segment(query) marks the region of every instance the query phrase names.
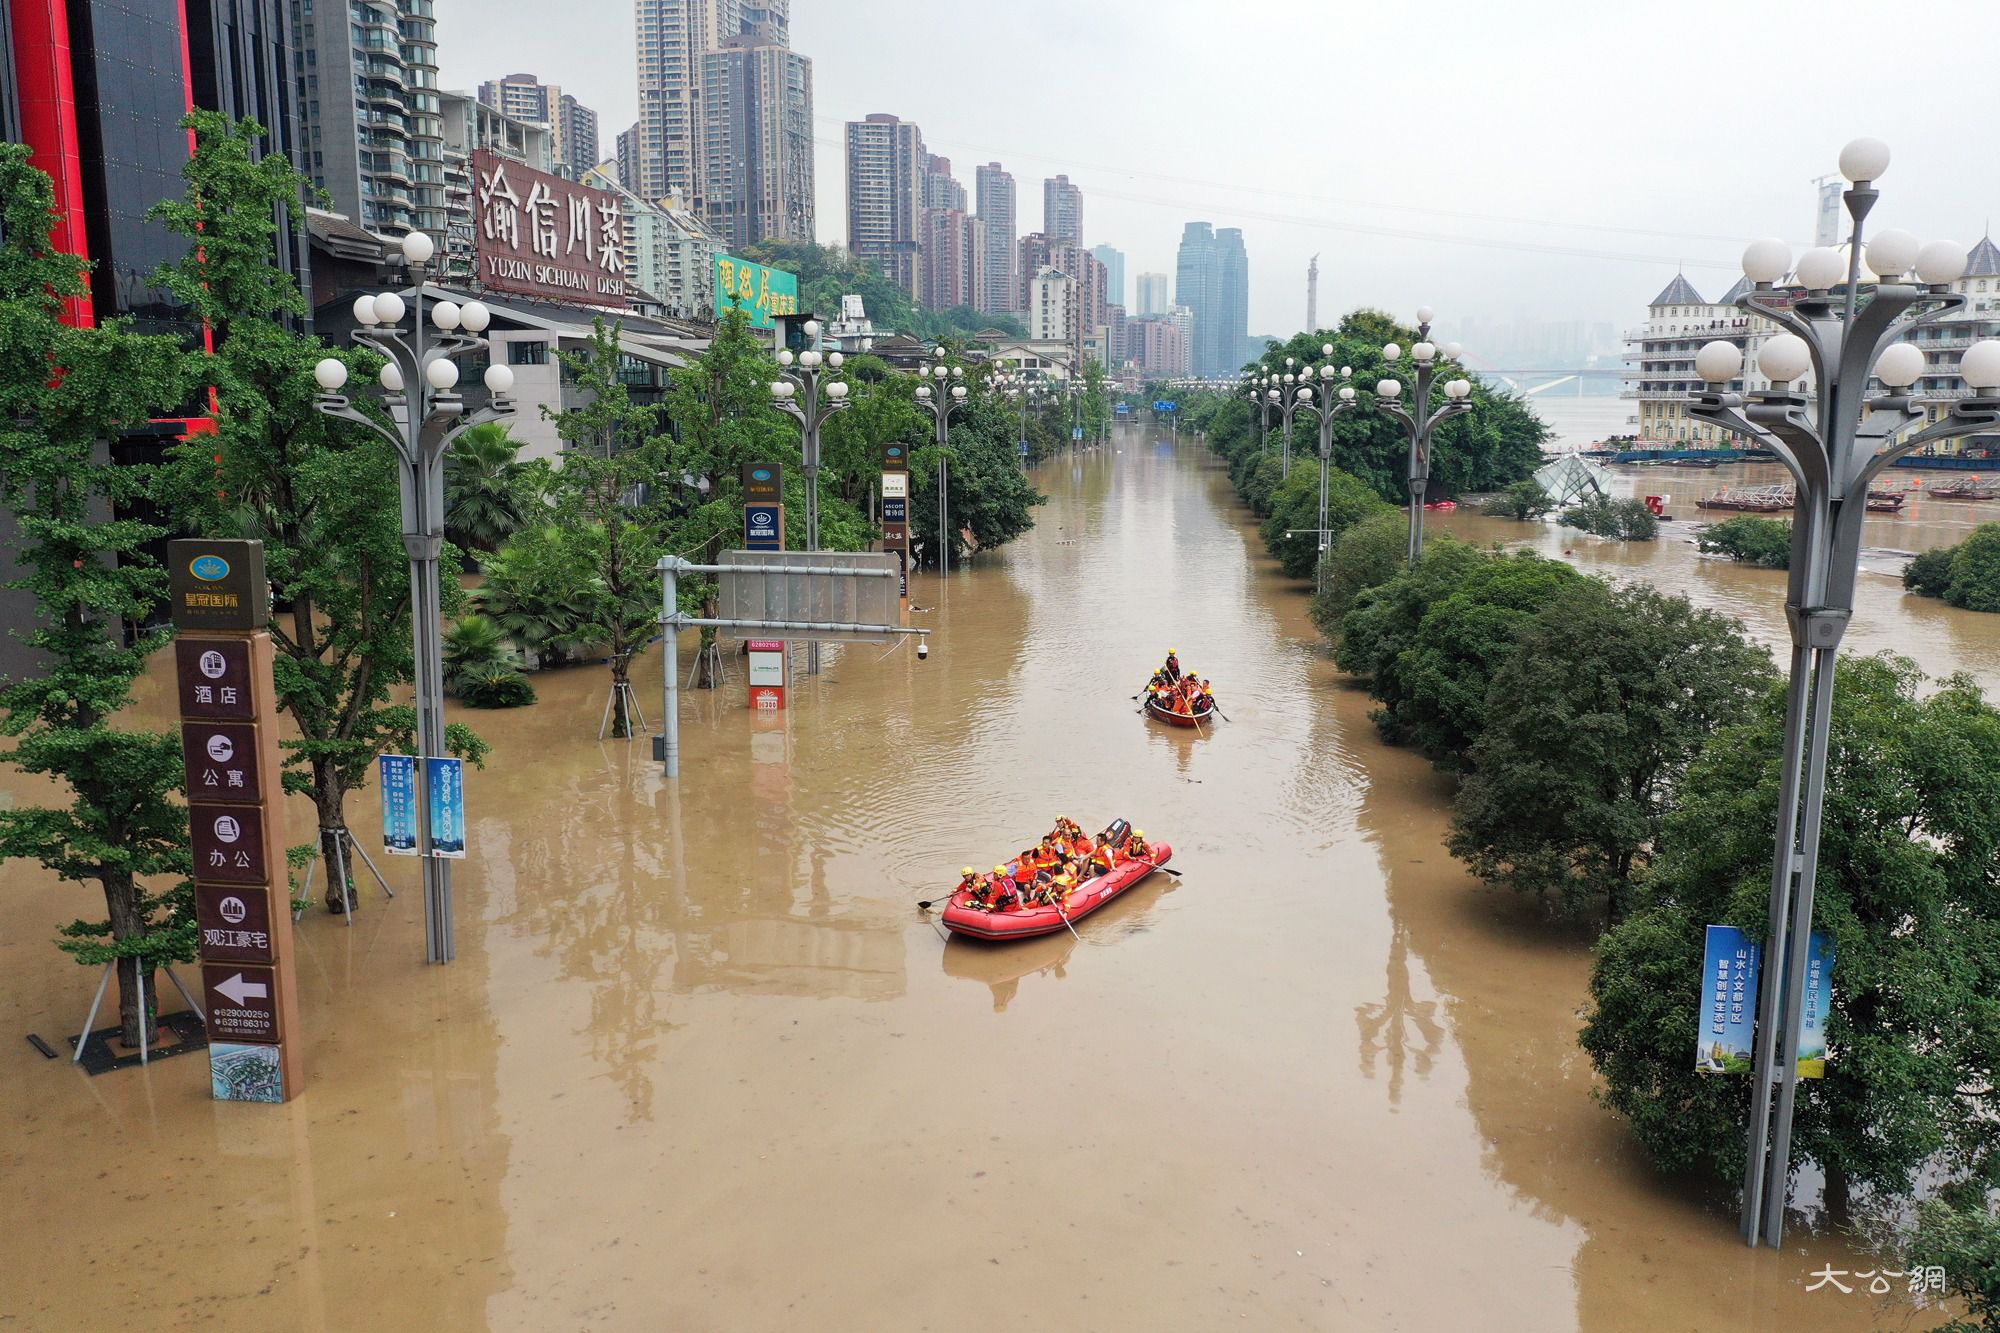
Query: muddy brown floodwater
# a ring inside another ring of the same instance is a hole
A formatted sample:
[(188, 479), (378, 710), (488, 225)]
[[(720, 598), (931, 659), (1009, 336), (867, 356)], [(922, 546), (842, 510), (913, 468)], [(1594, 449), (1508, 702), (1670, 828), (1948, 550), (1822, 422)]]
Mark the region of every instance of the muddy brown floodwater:
[[(0, 1047), (0, 1156), (8, 1219), (0, 1327), (230, 1329), (1133, 1329), (1858, 1330), (1907, 1322), (1907, 1305), (1806, 1287), (1815, 1268), (1873, 1269), (1838, 1238), (1798, 1231), (1785, 1253), (1744, 1249), (1726, 1207), (1657, 1181), (1592, 1093), (1592, 1075), (1575, 1042), (1588, 946), (1472, 882), (1442, 849), (1448, 790), (1415, 756), (1384, 748), (1311, 634), (1300, 589), (1275, 577), (1222, 474), (1195, 446), (1175, 451), (1134, 434), (1112, 452), (1039, 470), (1049, 501), (1032, 536), (949, 580), (916, 579), (933, 655), (846, 647), (773, 718), (747, 712), (740, 666), (723, 690), (684, 694), (684, 778), (667, 787), (644, 744), (597, 744), (602, 672), (543, 674), (532, 710), (466, 716), (495, 744), (488, 768), (467, 778), (471, 845), (459, 877), (459, 961), (423, 966), (421, 904), (408, 861), (395, 861), (396, 902), (366, 884), (353, 929), (315, 907), (298, 934), (309, 1091), (285, 1108), (212, 1103), (200, 1056), (90, 1079), (14, 1040)], [(945, 943), (912, 904), (1031, 839), (1064, 813), (1094, 828), (1119, 815), (1174, 846), (1180, 881), (1158, 875), (1068, 935), (1010, 947)], [(0, 1014), (58, 1044), (81, 1019), (93, 980), (48, 944), (82, 896), (12, 864), (0, 900)], [(1168, 646), (1212, 680), (1231, 720), (1197, 736), (1141, 720), (1129, 698)], [(1992, 647), (1991, 632), (1919, 609), (1936, 668)], [(1777, 576), (1701, 567), (1687, 581), (1775, 615)], [(373, 793), (351, 807), (366, 844), (380, 845)], [(657, 653), (639, 671), (649, 716), (660, 684)], [(310, 837), (310, 807), (289, 810), (292, 841)], [(164, 720), (169, 703), (150, 679), (144, 709)]]

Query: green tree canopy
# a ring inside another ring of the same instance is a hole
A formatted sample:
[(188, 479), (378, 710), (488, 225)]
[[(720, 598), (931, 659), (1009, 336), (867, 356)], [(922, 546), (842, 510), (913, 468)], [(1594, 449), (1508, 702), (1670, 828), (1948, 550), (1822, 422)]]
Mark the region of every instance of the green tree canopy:
[[(2000, 1045), (2000, 715), (1965, 677), (1947, 678), (1928, 696), (1912, 663), (1879, 656), (1841, 662), (1837, 672), (1813, 927), (1831, 935), (1834, 951), (1826, 1078), (1800, 1082), (1791, 1163), (1818, 1162), (1836, 1206), (1856, 1184), (1893, 1198), (1909, 1196), (1922, 1176), (1931, 1187), (1991, 1171), (2000, 1134), (2000, 1091), (1992, 1078)], [(1715, 734), (1687, 773), (1650, 872), (1637, 885), (1633, 912), (1600, 941), (1582, 1043), (1605, 1082), (1604, 1101), (1625, 1117), (1656, 1167), (1733, 1178), (1742, 1166), (1750, 1080), (1702, 1074), (1693, 1067), (1702, 996), (1703, 926), (1736, 925), (1761, 938), (1765, 926), (1784, 726), (1784, 690), (1774, 685), (1752, 716)]]
[(1716, 729), (1739, 721), (1758, 703), (1772, 676), (1769, 659), (1731, 620), (1645, 586), (1614, 587), (1594, 578), (1568, 581), (1518, 633), (1517, 646), (1495, 670), (1485, 703), (1486, 720), (1472, 751), (1472, 769), (1457, 793), (1450, 849), (1481, 877), (1546, 899), (1552, 908), (1573, 915), (1609, 904), (1614, 919), (1658, 843), (1664, 817), (1687, 766)]
[(1369, 691), (1383, 706), (1373, 715), (1387, 740), (1413, 744), (1437, 762), (1457, 767), (1485, 724), (1487, 683), (1515, 649), (1517, 632), (1579, 575), (1565, 565), (1522, 551), (1504, 555), (1485, 554), (1446, 539), (1428, 545), (1418, 568), (1360, 596), (1344, 620), (1337, 660), (1344, 669), (1367, 679)]
[(1330, 639), (1338, 636), (1341, 620), (1352, 608), (1362, 592), (1391, 580), (1406, 569), (1408, 541), (1406, 513), (1386, 507), (1346, 529), (1334, 543), (1324, 586), (1314, 597), (1310, 614), (1316, 627)]
[(1697, 543), (1700, 551), (1726, 554), (1734, 561), (1780, 570), (1789, 568), (1792, 529), (1785, 521), (1740, 515), (1708, 527), (1698, 535)]
[(1949, 582), (1942, 596), (1948, 604), (1965, 609), (1987, 612), (2000, 612), (2000, 523), (1987, 523), (1979, 526), (1956, 548), (1952, 559)]
[[(1309, 462), (1295, 458), (1292, 475), (1279, 483), (1270, 496), (1270, 513), (1261, 526), (1260, 535), (1286, 575), (1295, 579), (1311, 577), (1319, 557), (1319, 469), (1317, 458)], [(1327, 487), (1329, 542), (1336, 540), (1354, 524), (1392, 509), (1362, 481), (1335, 468), (1328, 468)]]
[[(1472, 412), (1439, 426), (1433, 441), (1430, 492), (1435, 497), (1494, 490), (1527, 477), (1542, 464), (1540, 448), (1548, 430), (1520, 399), (1492, 390), (1457, 364), (1440, 358), (1432, 393), (1442, 402), (1442, 383), (1461, 374), (1472, 380)], [(1415, 382), (1408, 349), (1416, 340), (1416, 330), (1378, 311), (1363, 309), (1349, 313), (1332, 332), (1300, 333), (1245, 367), (1245, 373), (1283, 372), (1286, 356), (1301, 366), (1347, 366), (1365, 405), (1371, 388), (1385, 376), (1404, 382), (1406, 398)], [(1333, 427), (1334, 462), (1344, 471), (1362, 479), (1386, 500), (1401, 504), (1407, 497), (1407, 436), (1396, 420), (1365, 407), (1339, 416)], [(1384, 363), (1381, 348), (1392, 341), (1405, 350), (1397, 363)], [(1254, 427), (1254, 413), (1246, 400), (1238, 406)], [(1295, 422), (1295, 446), (1301, 437)]]
[(118, 960), (120, 1030), (127, 1045), (138, 1045), (143, 1024), (138, 986), (156, 965), (193, 958), (194, 938), (186, 809), (172, 798), (184, 784), (179, 734), (131, 727), (120, 717), (159, 634), (126, 641), (126, 622), (142, 623), (166, 598), (168, 576), (145, 551), (163, 530), (135, 516), (155, 481), (150, 466), (107, 464), (105, 442), (179, 409), (191, 388), (179, 346), (171, 339), (135, 336), (118, 323), (82, 328), (63, 322), (63, 301), (85, 295), (85, 264), (53, 244), (54, 192), (24, 146), (0, 143), (0, 498), (15, 518), (18, 576), (7, 585), (33, 596), (36, 620), (22, 637), (43, 658), (40, 671), (0, 688), (0, 732), (13, 740), (5, 761), (52, 784), (51, 803), (0, 810), (0, 860), (33, 860), (65, 881), (96, 884), (106, 906), (106, 920), (79, 920), (65, 929), (63, 947), (87, 964)]

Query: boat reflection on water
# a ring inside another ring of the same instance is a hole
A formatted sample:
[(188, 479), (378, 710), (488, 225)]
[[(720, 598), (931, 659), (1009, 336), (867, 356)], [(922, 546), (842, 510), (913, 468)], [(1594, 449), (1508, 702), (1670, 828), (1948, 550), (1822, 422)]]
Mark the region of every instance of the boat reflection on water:
[(994, 1012), (1004, 1012), (1015, 997), (1024, 978), (1041, 975), (1063, 980), (1080, 943), (1087, 949), (1106, 945), (1149, 929), (1150, 910), (1160, 897), (1178, 887), (1171, 876), (1156, 873), (1093, 913), (1074, 936), (1070, 931), (1020, 941), (992, 942), (951, 935), (942, 949), (943, 970), (947, 976), (983, 982), (992, 990)]

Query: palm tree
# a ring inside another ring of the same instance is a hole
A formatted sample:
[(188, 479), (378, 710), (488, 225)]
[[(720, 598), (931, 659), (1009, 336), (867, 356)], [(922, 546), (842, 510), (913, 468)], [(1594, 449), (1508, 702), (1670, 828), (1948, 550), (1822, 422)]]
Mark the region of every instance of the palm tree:
[(522, 482), (528, 468), (517, 460), (519, 447), (501, 423), (485, 423), (466, 430), (452, 445), (446, 456), (444, 477), (446, 537), (463, 550), (493, 553), (506, 538), (523, 526)]

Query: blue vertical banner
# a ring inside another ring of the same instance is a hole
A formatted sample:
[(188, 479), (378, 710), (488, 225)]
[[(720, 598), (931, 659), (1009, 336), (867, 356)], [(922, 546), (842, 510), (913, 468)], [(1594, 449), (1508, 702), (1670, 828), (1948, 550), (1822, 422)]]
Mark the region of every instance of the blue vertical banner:
[(382, 803), (384, 850), (389, 854), (417, 855), (417, 795), (414, 756), (383, 753), (378, 757)]
[(466, 857), (465, 816), (463, 785), (463, 761), (455, 758), (431, 757), (426, 760), (428, 772), (427, 806), (429, 819), (432, 856), (462, 859)]
[(1753, 1037), (1756, 1021), (1761, 947), (1737, 927), (1710, 925), (1706, 929), (1706, 941), (1700, 1026), (1697, 1039), (1696, 1070), (1705, 1073), (1749, 1073), (1754, 1066)]
[(1807, 965), (1803, 990), (1797, 1059), (1797, 1077), (1802, 1078), (1821, 1078), (1825, 1077), (1827, 1012), (1831, 1004), (1831, 976), (1834, 964), (1834, 953), (1831, 940), (1822, 932), (1815, 931), (1810, 935)]

